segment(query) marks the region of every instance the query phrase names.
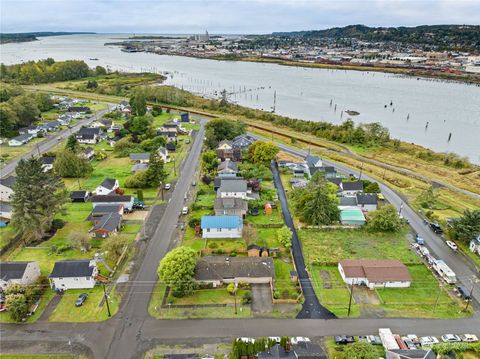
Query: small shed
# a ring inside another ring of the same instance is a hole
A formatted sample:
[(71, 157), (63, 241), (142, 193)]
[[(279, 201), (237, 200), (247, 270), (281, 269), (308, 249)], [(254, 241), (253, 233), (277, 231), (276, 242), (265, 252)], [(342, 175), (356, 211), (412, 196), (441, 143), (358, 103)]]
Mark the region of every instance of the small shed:
[(266, 247), (262, 247), (260, 250), (260, 256), (263, 257), (269, 257), (269, 249)]
[(181, 122), (188, 122), (190, 121), (189, 117), (189, 113), (183, 112), (185, 113), (181, 113)]
[(272, 206), (268, 201), (264, 206), (265, 214), (267, 215), (271, 215), (272, 213)]

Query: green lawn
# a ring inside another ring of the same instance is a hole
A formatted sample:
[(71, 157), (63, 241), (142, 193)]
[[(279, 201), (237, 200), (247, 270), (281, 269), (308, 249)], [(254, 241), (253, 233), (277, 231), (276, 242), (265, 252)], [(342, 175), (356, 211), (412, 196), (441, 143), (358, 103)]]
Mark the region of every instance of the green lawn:
[(163, 124), (174, 119), (175, 118), (180, 118), (180, 114), (162, 112), (162, 114), (154, 117), (153, 126), (155, 128), (161, 127)]
[(265, 246), (271, 248), (279, 248), (282, 246), (281, 245), (278, 241), (277, 236), (277, 232), (278, 228), (257, 228), (257, 232), (258, 238), (256, 242), (256, 244), (262, 247)]
[[(108, 319), (108, 314), (106, 304), (102, 307), (98, 307), (104, 295), (102, 286), (98, 285), (92, 289), (84, 289), (68, 290), (64, 293), (62, 298), (50, 317), (48, 321), (57, 322), (91, 322), (102, 321)], [(118, 310), (119, 302), (119, 298), (114, 289), (110, 294), (109, 301), (112, 317)], [(84, 304), (80, 307), (75, 307), (75, 301), (81, 293), (87, 293), (88, 297)]]
[(292, 260), (288, 261), (283, 258), (275, 258), (274, 261), (275, 273), (274, 290), (278, 292), (279, 296), (278, 299), (297, 299), (299, 295), (297, 288), (297, 282), (292, 282), (290, 278), (290, 272), (294, 271), (294, 267), (291, 261)]
[[(234, 304), (234, 296), (228, 293), (225, 287), (221, 288), (213, 289), (201, 289), (195, 290), (193, 294), (187, 297), (180, 298), (176, 298), (170, 294), (167, 303), (170, 303), (174, 305), (181, 305), (204, 304)], [(243, 295), (248, 291), (243, 289), (238, 289), (237, 294), (237, 303), (239, 303)]]
[[(330, 266), (331, 267), (313, 265), (309, 267), (309, 273), (314, 289), (321, 304), (331, 311), (339, 317), (346, 317), (348, 312), (348, 308), (350, 293), (347, 287), (343, 281), (336, 267)], [(350, 317), (356, 317), (360, 315), (360, 306), (352, 302)], [(329, 280), (321, 280), (320, 271), (328, 272), (329, 276)], [(331, 287), (328, 289), (324, 288), (325, 285)]]
[[(238, 311), (236, 315), (234, 312), (234, 307), (216, 307), (210, 308), (206, 307), (194, 308), (161, 308), (161, 304), (165, 291), (165, 286), (160, 282), (158, 282), (152, 295), (149, 305), (149, 314), (158, 319), (173, 319), (206, 318), (250, 318), (252, 314), (249, 306), (240, 306), (241, 296), (239, 293), (237, 296)], [(233, 304), (234, 297), (229, 295), (224, 287), (210, 290), (198, 290), (191, 296), (186, 298), (176, 299), (175, 304), (186, 304), (211, 303), (212, 300), (218, 303), (228, 303), (227, 299)], [(238, 292), (243, 294), (242, 289)]]
[(307, 263), (320, 265), (329, 264), (334, 264), (343, 259), (396, 259), (406, 263), (421, 263), (419, 257), (410, 249), (408, 240), (406, 238), (406, 232), (394, 233), (372, 233), (361, 229), (353, 230), (343, 229), (325, 230), (303, 229), (298, 231)]
[[(39, 305), (37, 309), (33, 315), (27, 317), (27, 322), (34, 322), (39, 319), (48, 304), (54, 296), (56, 294), (52, 291), (48, 287), (45, 292), (41, 297)], [(0, 323), (14, 323), (14, 322), (10, 317), (8, 311), (5, 311), (0, 313)]]
[(281, 209), (277, 208), (278, 209), (273, 209), (271, 214), (268, 215), (264, 213), (263, 209), (260, 210), (259, 215), (255, 216), (249, 215), (248, 214), (245, 222), (248, 223), (259, 225), (270, 225), (268, 224), (277, 225), (283, 225), (284, 222), (282, 212), (281, 214)]
[[(325, 342), (327, 349), (328, 354), (328, 358), (333, 359), (350, 359), (345, 356), (344, 351), (347, 345), (337, 345), (332, 337), (330, 337), (325, 340)], [(375, 345), (374, 347), (376, 351), (376, 353), (375, 357), (380, 358), (384, 358), (385, 356), (385, 351), (382, 345)]]
[[(357, 304), (353, 300), (350, 317), (355, 317), (374, 312), (386, 317), (434, 318), (461, 318), (471, 315), (471, 311), (465, 313), (461, 311), (462, 307), (459, 301), (449, 296), (446, 291), (442, 290), (428, 269), (422, 264), (407, 266), (413, 280), (410, 288), (394, 288), (376, 289), (376, 295), (381, 304)], [(315, 291), (321, 303), (339, 317), (347, 317), (350, 292), (340, 275), (336, 266), (320, 266), (314, 265), (309, 267), (309, 271)], [(319, 271), (328, 272), (328, 279), (324, 280)], [(435, 306), (438, 297), (438, 302)]]
[(213, 209), (214, 207), (214, 202), (216, 197), (216, 193), (212, 191), (204, 194), (198, 195), (195, 202), (195, 205), (204, 208), (209, 209)]

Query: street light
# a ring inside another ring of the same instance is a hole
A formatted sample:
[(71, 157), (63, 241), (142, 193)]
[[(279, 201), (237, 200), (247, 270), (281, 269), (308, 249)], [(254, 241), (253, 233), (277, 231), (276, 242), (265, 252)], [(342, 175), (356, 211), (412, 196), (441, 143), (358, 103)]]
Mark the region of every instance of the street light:
[(235, 315), (237, 315), (237, 292), (238, 284), (236, 280), (234, 282), (235, 289), (234, 292), (234, 299), (235, 311)]
[(105, 302), (106, 302), (108, 314), (108, 317), (111, 317), (111, 314), (109, 305), (108, 301), (108, 297), (106, 293), (105, 287), (105, 283), (102, 283), (103, 287), (104, 297)]

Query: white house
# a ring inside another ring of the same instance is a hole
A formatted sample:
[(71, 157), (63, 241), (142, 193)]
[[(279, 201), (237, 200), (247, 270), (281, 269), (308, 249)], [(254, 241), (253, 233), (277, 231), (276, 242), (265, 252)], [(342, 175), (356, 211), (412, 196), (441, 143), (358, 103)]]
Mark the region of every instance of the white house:
[(32, 284), (39, 278), (40, 274), (40, 269), (38, 263), (33, 261), (31, 262), (0, 262), (0, 288), (3, 289), (7, 288), (9, 285), (14, 284), (28, 285)]
[(95, 191), (97, 195), (107, 195), (119, 188), (119, 185), (118, 180), (110, 178), (106, 178), (100, 185), (96, 187)]
[(343, 196), (356, 196), (357, 193), (362, 193), (363, 191), (363, 182), (359, 181), (342, 181), (339, 186), (340, 188), (340, 194)]
[(247, 183), (244, 179), (240, 178), (237, 179), (231, 178), (227, 180), (222, 180), (219, 188), (217, 191), (217, 196), (221, 198), (236, 198), (247, 199)]
[(1, 179), (0, 180), (0, 201), (7, 202), (11, 201), (13, 194), (14, 194), (13, 187), (16, 181), (16, 177), (12, 175), (5, 178)]
[(16, 147), (21, 146), (30, 141), (34, 136), (34, 135), (28, 133), (24, 133), (9, 140), (8, 144), (12, 147)]
[(129, 157), (131, 161), (133, 161), (137, 163), (146, 164), (148, 164), (150, 160), (150, 153), (130, 153)]
[(321, 159), (317, 156), (311, 155), (310, 154), (305, 157), (305, 162), (306, 162), (308, 167), (312, 167), (319, 168), (323, 166), (323, 163)]
[(478, 254), (476, 255), (480, 255), (480, 235), (470, 241), (470, 243), (469, 247), (472, 252)]
[(84, 128), (86, 127), (82, 128), (77, 132), (76, 137), (79, 143), (86, 144), (96, 144), (100, 139), (102, 132), (100, 128)]
[(49, 172), (47, 171), (53, 170), (53, 166), (55, 161), (55, 157), (47, 156), (41, 158), (42, 164), (42, 168), (44, 172)]
[(232, 161), (228, 158), (227, 159), (219, 164), (217, 168), (218, 176), (221, 177), (234, 177), (237, 175), (238, 171), (238, 166), (236, 162)]
[(338, 270), (343, 280), (350, 285), (365, 285), (371, 289), (378, 288), (403, 288), (410, 287), (412, 279), (406, 266), (398, 260), (343, 260), (338, 263)]
[(96, 281), (95, 276), (96, 278), (98, 271), (95, 260), (66, 260), (56, 262), (52, 271), (49, 277), (50, 284), (53, 290), (81, 289), (94, 288)]
[(157, 151), (158, 154), (163, 161), (165, 163), (171, 162), (170, 161), (170, 159), (168, 150), (164, 147), (160, 147)]
[(241, 217), (237, 216), (203, 216), (201, 220), (202, 238), (208, 239), (209, 238), (242, 238), (243, 221)]

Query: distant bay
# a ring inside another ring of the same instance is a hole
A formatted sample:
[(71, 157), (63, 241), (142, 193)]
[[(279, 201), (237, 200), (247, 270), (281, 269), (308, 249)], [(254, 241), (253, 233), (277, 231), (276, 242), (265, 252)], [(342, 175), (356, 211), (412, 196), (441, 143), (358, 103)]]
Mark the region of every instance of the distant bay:
[[(147, 53), (125, 53), (115, 46), (104, 46), (104, 43), (125, 39), (131, 35), (124, 34), (67, 35), (65, 36), (39, 37), (39, 41), (0, 45), (1, 62), (8, 64), (51, 57), (57, 60), (76, 59), (84, 60), (91, 66), (102, 65), (114, 70), (168, 72), (167, 83), (211, 98), (225, 88), (230, 94), (228, 99), (242, 105), (271, 111), (275, 103), (275, 113), (308, 120), (339, 123), (350, 117), (355, 122), (380, 122), (390, 130), (391, 136), (442, 152), (453, 152), (469, 158), (472, 162), (480, 163), (480, 87), (466, 84), (408, 77), (379, 73), (292, 67), (269, 64), (207, 60), (174, 56), (164, 56)], [(360, 115), (347, 115), (346, 110), (358, 112)], [(452, 134), (450, 142), (447, 138)]]

